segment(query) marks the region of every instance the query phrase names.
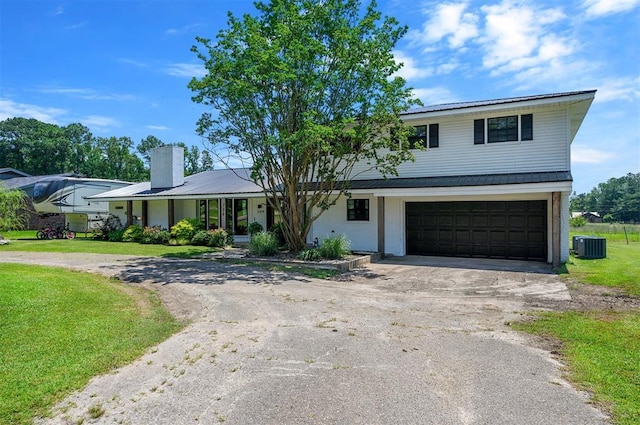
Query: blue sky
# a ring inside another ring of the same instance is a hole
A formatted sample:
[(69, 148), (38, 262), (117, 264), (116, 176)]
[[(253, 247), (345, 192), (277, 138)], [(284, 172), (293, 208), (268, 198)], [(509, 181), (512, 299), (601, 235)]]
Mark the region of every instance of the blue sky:
[[(379, 9), (411, 28), (393, 54), (406, 65), (401, 72), (425, 105), (569, 91), (597, 89), (596, 99), (571, 148), (574, 189), (579, 193), (588, 192), (598, 183), (640, 169), (640, 0), (507, 1), (460, 1), (378, 0)], [(180, 141), (201, 146), (202, 141), (195, 133), (195, 123), (204, 109), (191, 101), (191, 92), (186, 86), (192, 76), (203, 76), (203, 68), (190, 49), (196, 36), (212, 38), (226, 25), (228, 9), (237, 15), (254, 10), (252, 0), (99, 1), (68, 1), (0, 0), (0, 121), (16, 115), (62, 125), (80, 121), (97, 136), (129, 136), (136, 143), (151, 134), (168, 143)]]

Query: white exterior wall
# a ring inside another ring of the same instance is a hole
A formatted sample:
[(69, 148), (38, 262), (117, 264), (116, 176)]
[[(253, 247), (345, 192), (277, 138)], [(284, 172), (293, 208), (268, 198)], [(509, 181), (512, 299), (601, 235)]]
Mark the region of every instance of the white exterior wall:
[(310, 245), (317, 236), (319, 242), (328, 237), (338, 236), (344, 233), (351, 242), (351, 249), (355, 251), (374, 252), (378, 251), (377, 240), (377, 228), (378, 224), (377, 205), (377, 198), (370, 195), (353, 195), (352, 199), (369, 199), (369, 221), (347, 221), (347, 198), (341, 197), (336, 204), (323, 213), (314, 223), (307, 241)]
[(147, 226), (160, 226), (163, 228), (168, 228), (168, 200), (148, 200), (148, 221)]
[(248, 201), (249, 218), (248, 219), (249, 224), (256, 222), (260, 224), (263, 228), (263, 229), (267, 230), (267, 203), (265, 198), (249, 198)]
[[(412, 126), (439, 123), (439, 147), (420, 151), (414, 151), (415, 161), (402, 164), (398, 169), (400, 177), (446, 176), (459, 175), (494, 174), (531, 172), (560, 171), (570, 170), (569, 145), (569, 121), (566, 109), (560, 107), (526, 108), (444, 117), (434, 117), (427, 119), (415, 119), (405, 118), (405, 123)], [(508, 142), (474, 145), (473, 134), (475, 119), (527, 114), (533, 113), (533, 140), (527, 141)], [(357, 179), (371, 179), (382, 178), (378, 171), (368, 171), (358, 176)], [(355, 169), (360, 172), (364, 167)]]
[(174, 202), (174, 216), (176, 223), (181, 220), (187, 218), (197, 218), (197, 205), (195, 204), (199, 201), (192, 199), (179, 199)]
[(109, 213), (119, 218), (123, 226), (126, 226), (127, 222), (127, 201), (113, 201), (109, 203)]
[(570, 239), (569, 232), (570, 224), (569, 226), (570, 212), (570, 203), (569, 199), (570, 197), (571, 191), (566, 192), (561, 192), (561, 215), (560, 236), (561, 240), (560, 249), (560, 259), (561, 263), (567, 262), (570, 257)]

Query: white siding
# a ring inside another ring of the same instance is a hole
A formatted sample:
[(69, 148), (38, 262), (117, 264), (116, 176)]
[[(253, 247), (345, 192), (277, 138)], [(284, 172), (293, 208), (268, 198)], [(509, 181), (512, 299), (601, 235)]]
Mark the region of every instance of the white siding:
[[(555, 107), (553, 108), (521, 109), (500, 111), (494, 111), (489, 113), (433, 118), (428, 120), (406, 121), (409, 125), (417, 125), (439, 123), (439, 147), (415, 152), (416, 161), (402, 164), (398, 170), (401, 177), (441, 176), (554, 171), (570, 170), (568, 120), (565, 108)], [(473, 123), (475, 119), (527, 114), (533, 113), (533, 140), (518, 142), (508, 142), (474, 145), (473, 140)], [(370, 171), (359, 175), (357, 179), (369, 179), (382, 177), (377, 171)], [(364, 170), (364, 166), (357, 171)]]
[(258, 222), (266, 231), (267, 223), (267, 204), (265, 198), (248, 198), (249, 224), (253, 222)]
[(109, 213), (119, 218), (122, 225), (127, 225), (127, 210), (126, 212), (127, 205), (127, 201), (113, 201), (109, 203)]
[(561, 243), (560, 250), (561, 248), (560, 259), (561, 263), (568, 261), (570, 257), (569, 237), (569, 222), (570, 214), (569, 199), (571, 192), (561, 192), (561, 203), (560, 207), (561, 211), (561, 216), (560, 233)]
[(384, 254), (388, 254), (398, 256), (404, 256), (406, 252), (405, 249), (405, 224), (404, 203), (404, 199), (400, 198), (393, 198), (389, 197), (385, 199), (385, 250)]
[(197, 211), (196, 207), (198, 200), (190, 199), (180, 200), (176, 200), (174, 204), (174, 216), (176, 223), (181, 220), (187, 218), (197, 218)]
[(355, 251), (377, 252), (377, 198), (370, 196), (363, 195), (353, 196), (354, 199), (369, 199), (369, 221), (347, 221), (347, 211), (346, 198), (342, 197), (337, 203), (322, 214), (314, 223), (307, 242), (313, 243), (314, 238), (318, 238), (319, 242), (328, 237), (333, 237), (344, 233), (351, 242), (351, 249)]
[(168, 200), (148, 200), (148, 226), (160, 226), (163, 228), (168, 228)]

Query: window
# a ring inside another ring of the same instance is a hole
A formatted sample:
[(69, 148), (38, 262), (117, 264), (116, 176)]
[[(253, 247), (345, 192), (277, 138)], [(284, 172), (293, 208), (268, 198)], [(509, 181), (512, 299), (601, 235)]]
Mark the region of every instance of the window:
[(533, 140), (533, 114), (526, 114), (521, 116), (516, 115), (510, 116), (488, 118), (485, 125), (485, 119), (478, 119), (474, 120), (474, 144), (497, 143), (504, 142)]
[(347, 221), (369, 221), (369, 199), (347, 199)]
[(504, 142), (511, 141), (518, 141), (518, 116), (507, 116), (505, 117), (491, 118), (487, 119), (488, 135), (488, 143)]
[(439, 124), (435, 124), (423, 125), (414, 127), (414, 134), (408, 137), (409, 149), (436, 148), (439, 146)]
[(217, 229), (219, 226), (219, 199), (210, 199), (208, 202), (208, 229)]
[(213, 199), (207, 200), (203, 199), (197, 201), (197, 214), (199, 218), (200, 223), (207, 229), (217, 229), (219, 226), (219, 199)]
[(227, 231), (232, 230), (235, 235), (247, 235), (248, 219), (248, 199), (226, 199), (225, 206), (226, 223), (225, 223)]

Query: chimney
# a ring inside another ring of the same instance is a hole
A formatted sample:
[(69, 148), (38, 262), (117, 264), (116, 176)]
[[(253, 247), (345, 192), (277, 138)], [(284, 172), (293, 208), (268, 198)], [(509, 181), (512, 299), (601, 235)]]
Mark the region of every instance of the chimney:
[(184, 184), (184, 152), (183, 148), (178, 146), (167, 145), (151, 149), (150, 162), (151, 189), (164, 188), (172, 188)]

